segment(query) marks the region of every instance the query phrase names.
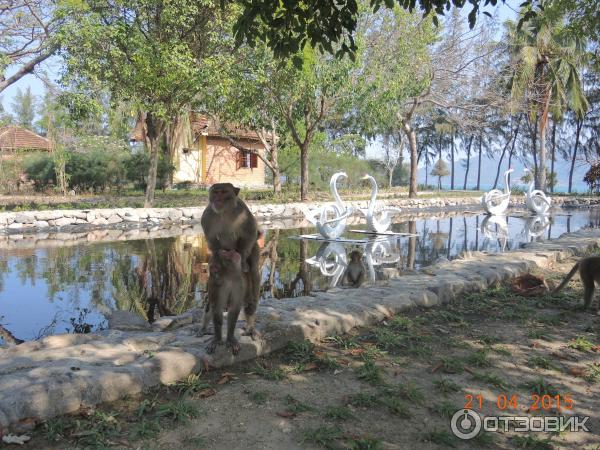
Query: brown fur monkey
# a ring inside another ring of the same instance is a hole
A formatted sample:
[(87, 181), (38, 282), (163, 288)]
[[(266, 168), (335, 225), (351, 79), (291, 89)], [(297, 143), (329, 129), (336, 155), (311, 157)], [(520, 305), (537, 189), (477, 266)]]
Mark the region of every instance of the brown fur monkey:
[(214, 329), (214, 336), (207, 346), (207, 353), (213, 353), (222, 342), (223, 309), (227, 308), (227, 330), (226, 343), (234, 355), (238, 353), (240, 349), (239, 343), (235, 337), (235, 328), (244, 300), (246, 289), (246, 277), (242, 274), (241, 265), (241, 256), (234, 250), (221, 250), (216, 254), (212, 255), (209, 264), (208, 295), (208, 301), (203, 320), (202, 330), (206, 329), (208, 322), (212, 317)]
[[(579, 271), (579, 275), (584, 287), (584, 309), (587, 309), (591, 304), (595, 288), (595, 282), (600, 283), (600, 256), (592, 256), (588, 257), (584, 257), (577, 262), (558, 287), (552, 292), (557, 294), (569, 281), (574, 275), (576, 271)], [(600, 306), (596, 314), (600, 314)]]
[(360, 287), (364, 280), (365, 274), (365, 267), (362, 260), (362, 254), (357, 250), (353, 250), (350, 254), (350, 262), (349, 262), (344, 276), (348, 283), (357, 288)]
[(204, 211), (201, 219), (201, 223), (210, 252), (215, 255), (221, 250), (234, 250), (240, 254), (241, 260), (241, 269), (246, 280), (243, 305), (246, 322), (246, 334), (254, 338), (255, 334), (255, 319), (260, 294), (259, 249), (257, 241), (259, 234), (256, 220), (247, 206), (242, 200), (238, 198), (239, 188), (235, 188), (231, 183), (218, 183), (211, 186), (209, 193), (209, 205)]

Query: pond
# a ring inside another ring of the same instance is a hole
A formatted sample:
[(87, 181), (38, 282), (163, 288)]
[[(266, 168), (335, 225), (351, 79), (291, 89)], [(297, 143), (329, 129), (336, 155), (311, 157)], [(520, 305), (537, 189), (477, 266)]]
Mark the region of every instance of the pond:
[[(179, 314), (200, 304), (206, 291), (208, 253), (203, 236), (199, 234), (164, 238), (81, 244), (0, 250), (0, 345), (11, 339), (31, 340), (54, 334), (96, 331), (107, 327), (105, 316), (113, 309), (133, 310), (150, 323), (161, 316)], [(431, 264), (443, 258), (453, 259), (465, 251), (481, 251), (498, 252), (516, 249), (525, 242), (555, 238), (583, 227), (600, 227), (600, 208), (562, 211), (549, 218), (532, 217), (516, 212), (505, 218), (469, 213), (451, 216), (439, 215), (405, 222), (397, 215), (398, 223), (393, 224), (393, 231), (408, 235), (373, 238), (349, 231), (344, 234), (351, 242), (331, 243), (296, 238), (300, 235), (315, 233), (314, 228), (267, 230), (261, 256), (263, 298), (271, 297), (282, 298), (300, 296), (327, 289), (340, 284), (348, 254), (356, 248), (363, 252), (368, 273), (367, 281), (401, 276), (405, 272)]]

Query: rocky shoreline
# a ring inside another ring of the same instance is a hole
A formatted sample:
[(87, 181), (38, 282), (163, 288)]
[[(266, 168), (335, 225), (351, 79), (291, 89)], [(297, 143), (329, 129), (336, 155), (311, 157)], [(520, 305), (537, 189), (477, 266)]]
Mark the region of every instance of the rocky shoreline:
[[(131, 208), (41, 211), (8, 212), (0, 213), (0, 235), (48, 232), (74, 232), (98, 229), (122, 229), (168, 227), (174, 225), (191, 225), (199, 223), (204, 207), (189, 208)], [(410, 214), (425, 209), (430, 212), (441, 211), (454, 208), (463, 208), (477, 210), (481, 209), (479, 197), (441, 197), (428, 199), (381, 199), (380, 204), (402, 208), (404, 213)], [(289, 219), (303, 219), (302, 207), (307, 205), (300, 203), (289, 203), (287, 204), (249, 204), (250, 208), (259, 221), (267, 225), (274, 221)], [(562, 208), (600, 205), (600, 198), (578, 197), (554, 197), (553, 207)], [(524, 205), (524, 197), (514, 196), (511, 202), (511, 207), (519, 207)], [(356, 208), (367, 208), (367, 200), (346, 202)], [(312, 203), (311, 207), (317, 207), (324, 203)]]

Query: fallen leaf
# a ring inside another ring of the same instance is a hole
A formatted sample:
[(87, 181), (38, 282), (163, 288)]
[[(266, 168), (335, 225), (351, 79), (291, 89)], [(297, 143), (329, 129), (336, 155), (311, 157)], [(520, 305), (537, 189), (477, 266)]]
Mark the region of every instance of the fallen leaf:
[(228, 383), (234, 378), (234, 374), (232, 373), (226, 372), (222, 374), (220, 379), (216, 383), (220, 385)]
[(13, 426), (13, 431), (17, 433), (23, 434), (33, 430), (41, 421), (41, 419), (37, 417), (29, 417), (31, 418), (26, 418), (19, 421)]
[(435, 373), (438, 370), (443, 366), (443, 363), (441, 362), (437, 364), (431, 371), (431, 373)]
[(32, 438), (31, 437), (26, 435), (21, 435), (19, 436), (15, 435), (9, 434), (2, 437), (2, 441), (7, 444), (12, 444), (23, 445), (28, 441)]
[(296, 413), (289, 411), (278, 411), (276, 414), (281, 417), (286, 418), (292, 418), (296, 416)]
[(211, 388), (207, 388), (200, 391), (197, 394), (199, 398), (205, 398), (216, 395), (217, 391), (215, 389)]
[(325, 353), (321, 351), (315, 351), (314, 354), (316, 357), (321, 358), (325, 355)]
[(531, 348), (538, 348), (540, 347), (540, 343), (538, 342), (532, 342), (530, 345)]
[(304, 365), (303, 371), (307, 371), (316, 370), (318, 367), (316, 363), (314, 362), (310, 362), (312, 363), (308, 363), (305, 367)]
[(208, 372), (210, 371), (210, 366), (209, 361), (205, 358), (203, 358), (202, 361), (204, 368), (205, 371)]
[(597, 345), (593, 347), (590, 349), (594, 352), (600, 352), (600, 345)]
[(583, 377), (586, 375), (587, 371), (585, 367), (573, 367), (569, 369), (569, 374), (579, 377)]
[(474, 371), (469, 368), (470, 367), (464, 366), (464, 371), (465, 371), (470, 374), (473, 375), (474, 373)]
[(359, 356), (363, 354), (364, 353), (364, 349), (360, 348), (356, 348), (349, 350), (349, 352), (348, 353), (353, 356)]

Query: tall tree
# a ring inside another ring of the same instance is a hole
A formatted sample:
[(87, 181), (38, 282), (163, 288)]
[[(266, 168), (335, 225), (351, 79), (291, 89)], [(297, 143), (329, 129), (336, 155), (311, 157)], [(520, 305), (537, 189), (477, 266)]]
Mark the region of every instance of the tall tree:
[(19, 87), (13, 99), (12, 106), (16, 123), (26, 128), (31, 129), (33, 128), (33, 123), (35, 116), (36, 103), (30, 87), (28, 86), (24, 92)]
[(511, 55), (510, 69), (511, 73), (510, 83), (513, 111), (524, 108), (528, 111), (531, 123), (536, 125), (535, 134), (539, 143), (539, 153), (534, 149), (534, 157), (538, 164), (536, 175), (536, 187), (542, 190), (546, 189), (546, 132), (550, 110), (563, 111), (569, 107), (579, 115), (584, 114), (588, 107), (579, 75), (580, 66), (585, 53), (585, 43), (567, 29), (563, 10), (555, 3), (549, 2), (532, 18), (520, 28), (513, 22), (507, 22), (508, 42)]
[(89, 0), (84, 5), (74, 2), (70, 12), (73, 17), (68, 26), (63, 27), (60, 37), (66, 58), (68, 73), (72, 79), (82, 78), (107, 89), (115, 101), (124, 100), (132, 102), (144, 113), (147, 139), (150, 149), (150, 163), (145, 200), (145, 207), (153, 205), (160, 143), (169, 123), (173, 122), (180, 113), (188, 108), (192, 99), (202, 91), (203, 84), (214, 80), (215, 70), (212, 57), (218, 50), (225, 51), (230, 43), (228, 37), (229, 27), (226, 21), (227, 13), (219, 13), (219, 2), (210, 0), (195, 1), (185, 0), (118, 0), (108, 3), (101, 0)]

